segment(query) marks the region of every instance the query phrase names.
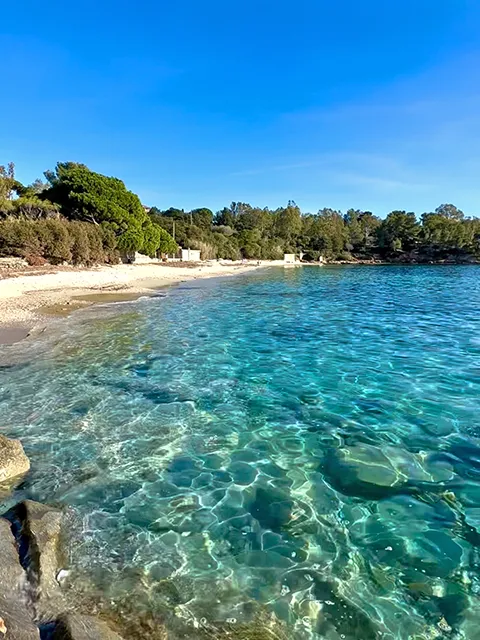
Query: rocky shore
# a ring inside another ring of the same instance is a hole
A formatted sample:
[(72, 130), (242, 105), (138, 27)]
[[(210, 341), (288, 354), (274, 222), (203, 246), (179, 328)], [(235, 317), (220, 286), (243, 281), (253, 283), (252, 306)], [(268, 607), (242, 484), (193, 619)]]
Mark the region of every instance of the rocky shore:
[[(125, 599), (120, 609), (101, 602), (97, 593), (86, 594), (70, 581), (63, 540), (67, 514), (61, 510), (32, 500), (24, 500), (0, 515), (0, 640), (167, 640), (168, 632), (163, 622), (154, 615), (134, 608), (135, 593), (125, 593)], [(260, 606), (250, 622), (235, 623), (231, 621), (192, 630), (195, 635), (184, 636), (201, 640), (287, 640), (288, 636), (283, 624)], [(31, 466), (19, 440), (11, 440), (0, 434), (0, 491), (10, 491), (21, 483)]]
[[(68, 573), (64, 567), (61, 544), (63, 515), (61, 511), (27, 499), (0, 516), (0, 640), (122, 640), (121, 636), (108, 624), (99, 618), (83, 614), (68, 591), (62, 588), (63, 579)], [(3, 486), (7, 483), (11, 487), (20, 482), (31, 466), (20, 442), (0, 435), (0, 480)]]

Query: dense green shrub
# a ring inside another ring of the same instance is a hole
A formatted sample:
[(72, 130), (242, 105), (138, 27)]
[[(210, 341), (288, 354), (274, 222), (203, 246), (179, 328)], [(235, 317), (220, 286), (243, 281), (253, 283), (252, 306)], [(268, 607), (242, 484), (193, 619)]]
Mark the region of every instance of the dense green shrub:
[(17, 220), (7, 220), (0, 223), (0, 251), (1, 255), (9, 255), (22, 257), (26, 258), (31, 255), (43, 256), (42, 242), (39, 233), (37, 233), (32, 224)]
[[(93, 225), (88, 225), (88, 232), (91, 238), (90, 243), (91, 251), (93, 246), (96, 252), (94, 262), (99, 263), (103, 261), (114, 264), (119, 261), (119, 256), (117, 247), (117, 243), (115, 235), (111, 230), (104, 226), (100, 227), (96, 227)], [(98, 232), (100, 239), (100, 246), (98, 246), (96, 238)], [(96, 257), (101, 255), (103, 259)]]
[(346, 262), (354, 260), (352, 254), (348, 251), (341, 251), (343, 252), (339, 252), (336, 257), (337, 260), (346, 261), (348, 261)]
[(25, 258), (32, 264), (41, 264), (43, 260), (55, 264), (67, 262), (77, 265), (82, 264), (87, 265), (118, 261), (115, 238), (111, 231), (98, 225), (75, 221), (71, 222), (64, 219), (51, 219), (29, 220), (7, 219), (0, 222), (0, 255), (7, 256), (12, 255)]
[(90, 264), (96, 260), (91, 261), (90, 239), (87, 225), (77, 222), (72, 222), (69, 226), (71, 245), (72, 264), (82, 264), (80, 263)]
[(29, 196), (24, 196), (12, 201), (11, 202), (11, 210), (8, 214), (20, 218), (28, 219), (32, 220), (55, 218), (60, 218), (59, 207), (56, 205), (46, 200), (41, 200), (37, 195), (33, 195)]
[(72, 262), (72, 256), (71, 248), (73, 243), (73, 239), (70, 227), (64, 220), (46, 220), (39, 224), (31, 223), (34, 229), (38, 231), (42, 245), (42, 253), (43, 257), (53, 264), (59, 264), (63, 262)]
[[(26, 188), (16, 180), (13, 164), (0, 168), (0, 218), (3, 222), (0, 231), (0, 252), (4, 255), (20, 255), (38, 264), (40, 258), (55, 264), (65, 262), (87, 265), (97, 263), (118, 261), (118, 252), (132, 253), (138, 250), (153, 257), (158, 253), (171, 253), (176, 251), (177, 246), (172, 237), (148, 216), (137, 195), (127, 190), (122, 181), (90, 171), (85, 165), (69, 162), (57, 164), (55, 171), (46, 171), (47, 184), (37, 181)], [(195, 212), (195, 218), (200, 221), (211, 220), (213, 214), (204, 208)]]
[(211, 244), (207, 242), (200, 241), (196, 241), (192, 241), (190, 249), (191, 248), (196, 250), (200, 250), (201, 254), (201, 258), (205, 260), (211, 260), (217, 258), (217, 251), (215, 247)]

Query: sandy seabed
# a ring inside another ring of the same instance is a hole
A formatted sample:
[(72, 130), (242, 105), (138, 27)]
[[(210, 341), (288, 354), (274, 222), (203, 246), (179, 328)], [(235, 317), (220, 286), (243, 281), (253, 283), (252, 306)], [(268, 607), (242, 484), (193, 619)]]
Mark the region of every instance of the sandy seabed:
[(158, 288), (189, 280), (212, 277), (235, 275), (251, 271), (256, 268), (280, 263), (270, 262), (231, 263), (211, 261), (192, 266), (175, 266), (163, 263), (128, 265), (99, 266), (91, 269), (63, 270), (37, 275), (22, 275), (0, 279), (0, 343), (11, 343), (23, 338), (32, 330), (46, 325), (53, 317), (67, 314), (76, 309), (88, 306), (96, 302), (117, 301), (132, 299), (141, 295), (151, 293)]

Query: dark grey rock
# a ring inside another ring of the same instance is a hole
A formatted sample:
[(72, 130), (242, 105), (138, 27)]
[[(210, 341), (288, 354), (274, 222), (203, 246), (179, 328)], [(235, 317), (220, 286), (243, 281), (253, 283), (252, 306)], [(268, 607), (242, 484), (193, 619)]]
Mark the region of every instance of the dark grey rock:
[(9, 640), (39, 640), (39, 631), (33, 620), (33, 608), (30, 597), (28, 585), (25, 573), (20, 563), (18, 554), (15, 544), (15, 539), (11, 531), (10, 523), (4, 519), (0, 517), (0, 617), (2, 621), (1, 628), (7, 632), (1, 636)]
[(74, 614), (69, 614), (60, 617), (57, 623), (53, 636), (53, 640), (121, 640), (123, 639), (104, 622), (93, 617), (89, 616)]

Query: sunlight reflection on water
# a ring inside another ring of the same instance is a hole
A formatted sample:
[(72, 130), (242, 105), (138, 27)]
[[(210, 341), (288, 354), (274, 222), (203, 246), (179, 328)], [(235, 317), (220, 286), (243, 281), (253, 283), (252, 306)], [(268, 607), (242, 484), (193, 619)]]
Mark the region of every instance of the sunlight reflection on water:
[(478, 554), (480, 519), (480, 268), (475, 267), (359, 267), (279, 269), (220, 282), (211, 281), (169, 290), (167, 297), (78, 314), (64, 323), (60, 333), (4, 350), (0, 372), (0, 423), (5, 434), (20, 437), (32, 461), (32, 473), (16, 496), (69, 505), (72, 576), (102, 591), (106, 601), (122, 601), (128, 592), (138, 610), (149, 611), (165, 621), (171, 638), (207, 638), (210, 630), (249, 623), (262, 610), (286, 623), (289, 639), (430, 639), (453, 633), (473, 640), (480, 623)]

